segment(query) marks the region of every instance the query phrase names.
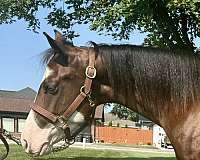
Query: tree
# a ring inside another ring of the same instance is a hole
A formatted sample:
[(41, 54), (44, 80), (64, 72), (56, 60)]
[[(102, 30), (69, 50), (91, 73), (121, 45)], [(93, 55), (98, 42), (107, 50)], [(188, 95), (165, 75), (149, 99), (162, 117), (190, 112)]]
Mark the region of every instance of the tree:
[(116, 115), (121, 119), (123, 119), (128, 120), (126, 119), (133, 121), (138, 121), (138, 114), (132, 111), (124, 106), (123, 106), (119, 104), (114, 104), (112, 109), (111, 112), (112, 114)]
[(193, 51), (197, 48), (194, 43), (194, 38), (200, 37), (200, 0), (3, 0), (0, 4), (0, 24), (7, 23), (12, 23), (19, 19), (23, 19), (29, 23), (27, 28), (37, 31), (40, 25), (40, 21), (37, 15), (38, 11), (44, 9), (48, 9), (49, 11), (46, 17), (47, 23), (64, 31), (69, 39), (79, 35), (73, 31), (73, 26), (79, 24), (89, 24), (91, 30), (94, 30), (102, 34), (112, 35), (114, 39), (128, 39), (136, 28), (142, 32), (147, 32), (148, 34), (144, 42), (147, 45), (171, 48), (181, 48)]

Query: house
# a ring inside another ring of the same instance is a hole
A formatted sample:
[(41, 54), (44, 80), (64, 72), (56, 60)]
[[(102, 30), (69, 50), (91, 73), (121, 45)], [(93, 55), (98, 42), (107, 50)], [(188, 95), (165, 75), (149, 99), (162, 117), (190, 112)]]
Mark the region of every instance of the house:
[(133, 128), (137, 128), (136, 126), (136, 122), (135, 122), (128, 120), (118, 118), (117, 116), (112, 114), (113, 113), (105, 113), (105, 120), (104, 125), (107, 126), (111, 126), (126, 127)]
[(10, 91), (0, 90), (0, 128), (3, 128), (11, 132), (18, 133), (22, 132), (23, 127), (29, 111), (30, 111), (30, 105), (33, 101), (36, 94), (36, 92), (32, 89), (28, 87), (18, 91)]
[(152, 128), (154, 124), (152, 121), (143, 116), (138, 114), (138, 123), (137, 121), (136, 126), (144, 129), (152, 129)]
[(140, 115), (138, 115), (138, 122), (136, 122), (126, 119), (121, 119), (111, 113), (105, 113), (105, 120), (104, 125), (108, 126), (109, 124), (110, 126), (112, 122), (112, 126), (126, 127), (131, 128), (140, 128), (145, 129), (149, 130), (147, 129), (152, 129), (152, 128), (154, 124), (153, 122), (146, 118)]
[(164, 148), (173, 149), (172, 145), (166, 133), (163, 128), (156, 124), (154, 124), (153, 127), (153, 145), (158, 148)]

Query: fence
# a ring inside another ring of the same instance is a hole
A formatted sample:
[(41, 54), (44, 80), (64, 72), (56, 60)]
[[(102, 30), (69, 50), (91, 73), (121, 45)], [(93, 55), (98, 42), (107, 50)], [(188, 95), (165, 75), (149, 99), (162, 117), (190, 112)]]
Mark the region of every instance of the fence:
[(147, 130), (132, 128), (128, 128), (110, 127), (98, 127), (97, 125), (96, 130), (96, 134), (95, 139), (98, 141), (106, 143), (110, 143), (125, 144), (137, 144), (141, 145), (143, 144), (147, 144), (149, 145), (153, 143), (153, 134), (152, 130)]

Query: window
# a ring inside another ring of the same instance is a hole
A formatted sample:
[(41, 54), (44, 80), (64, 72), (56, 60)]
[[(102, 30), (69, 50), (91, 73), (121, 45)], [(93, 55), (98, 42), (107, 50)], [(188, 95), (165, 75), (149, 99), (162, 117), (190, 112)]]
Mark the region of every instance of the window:
[(14, 118), (3, 118), (3, 128), (8, 131), (13, 132), (14, 132)]
[(23, 128), (24, 130), (25, 120), (27, 119), (18, 119), (18, 132), (22, 132)]

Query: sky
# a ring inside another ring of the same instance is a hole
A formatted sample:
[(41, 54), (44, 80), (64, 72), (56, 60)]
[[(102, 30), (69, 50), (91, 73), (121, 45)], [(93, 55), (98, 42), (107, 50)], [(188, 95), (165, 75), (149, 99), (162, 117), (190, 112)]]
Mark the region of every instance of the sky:
[[(41, 21), (41, 28), (38, 30), (39, 34), (33, 32), (26, 29), (27, 23), (22, 20), (12, 24), (6, 24), (0, 25), (0, 55), (1, 53), (0, 60), (0, 90), (19, 90), (24, 88), (29, 87), (37, 91), (43, 76), (44, 68), (41, 63), (41, 53), (50, 47), (45, 37), (42, 33), (46, 32), (54, 38), (54, 34), (53, 29), (57, 29), (47, 25), (45, 21)], [(74, 45), (80, 46), (87, 45), (87, 41), (93, 41), (97, 43), (109, 43), (121, 44), (125, 43), (139, 45), (143, 43), (144, 38), (146, 34), (136, 31), (133, 33), (128, 41), (122, 40), (124, 41), (114, 41), (111, 36), (107, 36), (99, 35), (94, 31), (90, 31), (86, 25), (79, 25), (81, 26), (76, 26), (75, 30), (81, 35), (73, 40)], [(200, 46), (200, 39), (196, 39), (195, 42), (197, 46)]]
[[(43, 76), (44, 68), (41, 63), (41, 53), (50, 47), (45, 37), (42, 33), (46, 32), (54, 38), (54, 34), (53, 30), (56, 29), (42, 22), (39, 30), (39, 34), (26, 30), (27, 23), (23, 21), (19, 21), (12, 24), (6, 24), (0, 25), (0, 55), (1, 53), (0, 60), (0, 90), (9, 90), (13, 91), (22, 89), (26, 87), (29, 87), (37, 91), (39, 87), (41, 80)], [(84, 25), (76, 26), (76, 30), (80, 35), (80, 37), (74, 39), (73, 42), (75, 45), (80, 46), (87, 45), (87, 41), (93, 41), (97, 43), (111, 43), (120, 44), (124, 43), (140, 45), (144, 41), (145, 34), (142, 34), (137, 31), (133, 33), (131, 38), (127, 41), (114, 41), (111, 37), (107, 36), (99, 35), (95, 32), (89, 31), (88, 27)]]

